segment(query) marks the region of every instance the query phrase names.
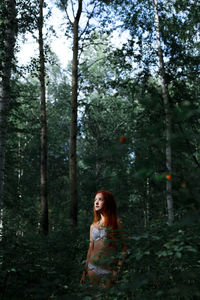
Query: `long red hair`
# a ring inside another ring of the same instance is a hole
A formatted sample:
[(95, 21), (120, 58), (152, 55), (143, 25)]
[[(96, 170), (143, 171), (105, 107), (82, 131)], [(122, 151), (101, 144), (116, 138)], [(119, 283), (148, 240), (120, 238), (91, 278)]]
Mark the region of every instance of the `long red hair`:
[[(96, 194), (95, 196), (100, 193), (103, 195), (104, 205), (103, 209), (104, 221), (104, 226), (109, 227), (112, 229), (110, 230), (114, 230), (118, 229), (117, 214), (117, 208), (116, 204), (115, 199), (111, 192), (104, 190), (99, 190)], [(94, 216), (93, 223), (99, 222), (98, 221), (100, 217), (100, 213), (96, 212), (96, 211), (94, 207)]]

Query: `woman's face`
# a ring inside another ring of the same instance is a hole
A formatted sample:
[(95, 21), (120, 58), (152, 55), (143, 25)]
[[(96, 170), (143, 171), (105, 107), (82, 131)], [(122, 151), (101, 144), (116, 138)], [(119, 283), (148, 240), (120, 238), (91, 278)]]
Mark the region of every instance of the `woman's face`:
[(95, 196), (94, 205), (95, 210), (99, 212), (102, 211), (104, 205), (104, 201), (103, 196), (101, 193), (99, 193)]

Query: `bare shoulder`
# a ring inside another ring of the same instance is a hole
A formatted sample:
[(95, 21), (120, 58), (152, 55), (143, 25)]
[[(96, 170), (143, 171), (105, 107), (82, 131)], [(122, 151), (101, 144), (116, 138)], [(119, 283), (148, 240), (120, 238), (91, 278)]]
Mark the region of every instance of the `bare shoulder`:
[(91, 230), (95, 227), (97, 223), (92, 223), (90, 226), (90, 230)]
[(96, 227), (96, 223), (92, 223), (90, 226), (90, 235), (92, 232), (94, 227), (95, 228)]

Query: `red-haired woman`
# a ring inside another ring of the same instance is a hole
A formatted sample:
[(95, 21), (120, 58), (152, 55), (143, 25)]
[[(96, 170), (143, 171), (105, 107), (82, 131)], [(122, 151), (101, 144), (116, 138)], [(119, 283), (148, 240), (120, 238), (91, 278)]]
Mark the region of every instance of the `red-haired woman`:
[[(121, 238), (120, 230), (122, 226), (121, 221), (117, 217), (117, 212), (116, 203), (113, 195), (109, 191), (103, 190), (97, 191), (94, 201), (94, 218), (93, 222), (90, 227), (90, 242), (86, 262), (85, 270), (82, 275), (80, 283), (84, 283), (87, 274), (92, 285), (98, 285), (103, 281), (105, 287), (110, 287), (112, 283), (116, 278), (117, 274), (121, 267), (123, 262), (122, 260), (116, 260), (117, 252), (117, 246), (118, 242)], [(125, 249), (125, 245), (123, 248)]]

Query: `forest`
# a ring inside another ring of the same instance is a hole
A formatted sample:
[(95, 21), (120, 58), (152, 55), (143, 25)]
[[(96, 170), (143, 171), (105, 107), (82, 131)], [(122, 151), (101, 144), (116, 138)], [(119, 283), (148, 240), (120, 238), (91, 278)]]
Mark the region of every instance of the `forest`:
[[(102, 299), (110, 300), (191, 299), (200, 299), (200, 184), (200, 30), (200, 2), (191, 0), (89, 0), (2, 0), (0, 4), (0, 300), (51, 300), (79, 299), (83, 300)], [(88, 250), (90, 225), (93, 220), (93, 202), (97, 190), (109, 190), (114, 196), (117, 203), (118, 216), (122, 220), (127, 249), (127, 255), (117, 280), (110, 289), (92, 288), (88, 280), (81, 286), (80, 281)], [(58, 9), (63, 17), (62, 36), (71, 46), (62, 50), (66, 55), (67, 67), (64, 68), (49, 41), (49, 36), (56, 37), (56, 27), (48, 22)], [(37, 46), (37, 55), (32, 57), (23, 65), (17, 58), (23, 44), (27, 43), (27, 36), (32, 36)]]

